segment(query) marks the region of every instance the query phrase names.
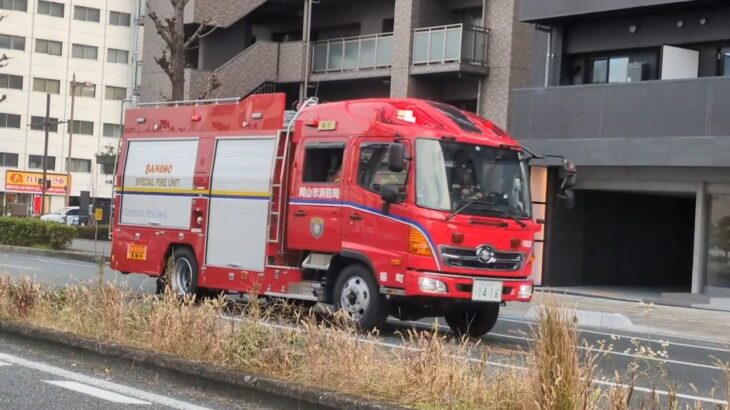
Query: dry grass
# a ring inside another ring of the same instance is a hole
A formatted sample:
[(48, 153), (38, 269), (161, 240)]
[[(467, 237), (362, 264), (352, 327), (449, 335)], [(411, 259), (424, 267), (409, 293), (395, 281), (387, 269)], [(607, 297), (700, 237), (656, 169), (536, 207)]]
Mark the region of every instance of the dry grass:
[[(541, 310), (527, 370), (514, 366), (494, 366), (489, 363), (492, 351), (477, 342), (453, 339), (436, 331), (422, 332), (412, 331), (402, 336), (402, 348), (384, 348), (376, 334), (363, 335), (354, 331), (343, 318), (335, 317), (332, 323), (324, 323), (310, 314), (286, 305), (262, 306), (255, 302), (248, 304), (233, 321), (221, 317), (228, 311), (223, 299), (183, 300), (169, 293), (162, 297), (136, 296), (122, 289), (99, 282), (90, 285), (53, 290), (45, 289), (28, 280), (14, 282), (5, 277), (0, 277), (0, 317), (98, 339), (183, 357), (191, 360), (221, 365), (270, 377), (423, 409), (506, 409), (510, 410), (547, 409), (597, 409), (660, 408), (649, 402), (632, 407), (631, 392), (624, 389), (599, 390), (591, 382), (595, 372), (596, 357), (581, 357), (578, 347), (578, 335), (570, 314), (554, 303), (549, 303)], [(282, 314), (299, 326), (271, 326)]]

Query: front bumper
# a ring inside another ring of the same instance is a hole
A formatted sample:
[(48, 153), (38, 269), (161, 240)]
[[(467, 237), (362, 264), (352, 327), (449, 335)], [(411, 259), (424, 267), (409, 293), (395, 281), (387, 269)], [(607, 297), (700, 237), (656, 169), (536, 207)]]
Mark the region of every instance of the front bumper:
[[(405, 283), (404, 296), (420, 296), (437, 297), (455, 299), (472, 299), (472, 292), (474, 280), (497, 281), (502, 282), (502, 302), (514, 301), (527, 302), (531, 301), (534, 287), (532, 280), (513, 280), (509, 279), (505, 280), (494, 277), (486, 277), (466, 276), (428, 272), (415, 271), (409, 270), (405, 276)], [(422, 278), (427, 278), (442, 282), (445, 286), (445, 291), (438, 292), (432, 291), (426, 291), (421, 287)], [(529, 292), (526, 291), (529, 286)]]

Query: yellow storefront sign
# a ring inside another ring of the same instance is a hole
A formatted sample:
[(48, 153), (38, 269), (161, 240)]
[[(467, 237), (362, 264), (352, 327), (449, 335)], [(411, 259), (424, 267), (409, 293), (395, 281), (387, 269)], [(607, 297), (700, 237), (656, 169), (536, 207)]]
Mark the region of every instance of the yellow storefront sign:
[[(32, 193), (42, 193), (42, 184), (43, 176), (42, 172), (34, 172), (11, 170), (7, 170), (5, 178), (5, 190), (9, 192)], [(66, 187), (70, 185), (70, 180), (68, 176), (64, 174), (47, 173), (46, 177), (50, 182), (50, 186), (45, 193), (52, 194), (63, 195), (66, 191)]]

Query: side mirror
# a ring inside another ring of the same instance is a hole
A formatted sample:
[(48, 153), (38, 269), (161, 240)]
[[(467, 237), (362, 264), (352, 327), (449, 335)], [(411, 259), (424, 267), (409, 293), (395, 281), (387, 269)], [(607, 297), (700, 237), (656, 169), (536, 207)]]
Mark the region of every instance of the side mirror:
[(399, 202), (400, 198), (399, 185), (395, 184), (383, 184), (380, 190), (381, 198), (385, 203), (390, 204)]
[(396, 173), (402, 172), (405, 166), (405, 146), (401, 143), (396, 143), (390, 144), (388, 155), (388, 167), (389, 171)]
[(573, 209), (575, 205), (575, 192), (571, 189), (565, 189), (559, 197), (560, 198), (562, 202), (564, 207), (569, 210)]
[(577, 169), (574, 163), (568, 161), (564, 161), (560, 174), (563, 181), (562, 186), (563, 189), (568, 189), (572, 188), (576, 185), (577, 179)]

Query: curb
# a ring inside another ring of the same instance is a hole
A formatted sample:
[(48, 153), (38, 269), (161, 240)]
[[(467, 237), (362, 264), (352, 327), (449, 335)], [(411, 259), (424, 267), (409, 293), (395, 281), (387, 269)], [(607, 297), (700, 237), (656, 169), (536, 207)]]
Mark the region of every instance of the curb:
[(58, 250), (41, 249), (17, 246), (5, 245), (0, 245), (0, 251), (10, 252), (28, 255), (42, 256), (49, 257), (80, 261), (84, 262), (97, 263), (99, 262), (99, 258), (103, 258), (105, 263), (110, 262), (110, 257), (105, 255), (96, 255), (88, 253)]
[(175, 372), (210, 381), (240, 387), (270, 396), (275, 396), (325, 408), (368, 410), (405, 410), (406, 408), (389, 404), (374, 402), (334, 392), (268, 378), (204, 363), (190, 361), (166, 354), (159, 353), (128, 347), (113, 343), (98, 341), (51, 329), (35, 327), (5, 320), (0, 320), (0, 332), (33, 340), (58, 344), (84, 351), (111, 357), (138, 364), (144, 364), (163, 370)]

